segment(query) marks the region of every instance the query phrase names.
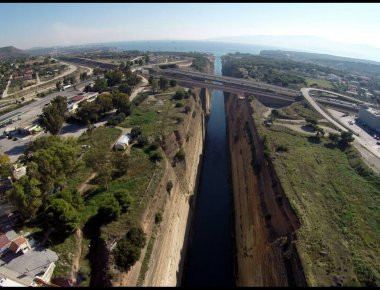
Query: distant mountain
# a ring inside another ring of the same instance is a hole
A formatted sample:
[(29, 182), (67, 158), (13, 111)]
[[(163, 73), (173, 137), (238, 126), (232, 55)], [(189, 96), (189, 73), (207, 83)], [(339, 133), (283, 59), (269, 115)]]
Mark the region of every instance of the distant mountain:
[(283, 35), (279, 36), (273, 35), (248, 35), (244, 36), (230, 36), (214, 38), (208, 40), (230, 42), (259, 45), (264, 45), (278, 47), (279, 49), (297, 51), (337, 55), (337, 56), (357, 58), (360, 59), (369, 59), (377, 61), (380, 61), (380, 48), (364, 45), (345, 44), (322, 37), (306, 35)]
[(0, 59), (10, 59), (23, 58), (28, 56), (28, 54), (24, 51), (16, 48), (12, 46), (6, 46), (8, 47), (4, 47), (0, 48)]

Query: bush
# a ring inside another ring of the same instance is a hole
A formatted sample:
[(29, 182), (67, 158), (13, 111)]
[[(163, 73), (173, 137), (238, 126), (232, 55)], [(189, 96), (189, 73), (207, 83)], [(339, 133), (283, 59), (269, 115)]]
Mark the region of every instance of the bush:
[(119, 124), (125, 120), (126, 116), (123, 112), (122, 112), (118, 114), (113, 116), (109, 119), (107, 123), (109, 124), (107, 125), (115, 126)]
[(184, 153), (183, 149), (180, 149), (176, 154), (174, 157), (175, 161), (176, 161), (180, 162), (185, 160), (185, 151)]
[(157, 142), (153, 142), (148, 148), (149, 151), (153, 151), (158, 149), (159, 147), (159, 143)]
[(161, 161), (163, 157), (162, 156), (160, 152), (155, 151), (151, 154), (150, 159), (153, 162), (157, 162)]
[(175, 105), (176, 108), (180, 108), (184, 106), (184, 104), (180, 102), (177, 102)]
[(161, 223), (162, 221), (162, 214), (161, 212), (157, 212), (155, 216), (155, 224), (157, 224), (157, 225)]
[(172, 188), (173, 188), (173, 184), (172, 181), (169, 180), (167, 183), (166, 188), (167, 192), (170, 193)]
[(277, 145), (276, 151), (279, 152), (288, 152), (288, 147), (284, 145), (279, 145), (278, 147)]
[(191, 112), (191, 107), (188, 105), (186, 105), (185, 108), (185, 113), (187, 114)]
[(128, 191), (129, 190), (123, 190), (121, 191), (115, 192), (114, 195), (120, 206), (122, 212), (125, 213), (129, 209), (132, 204), (133, 200)]
[(171, 87), (175, 87), (177, 83), (176, 80), (172, 79), (171, 81), (170, 79), (170, 85)]
[(192, 116), (194, 119), (196, 117), (196, 113), (197, 112), (193, 111)]

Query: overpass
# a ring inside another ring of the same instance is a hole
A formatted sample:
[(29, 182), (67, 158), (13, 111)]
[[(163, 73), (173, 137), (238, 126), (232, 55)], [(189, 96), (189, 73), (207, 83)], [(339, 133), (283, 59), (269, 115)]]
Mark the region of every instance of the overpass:
[(150, 74), (158, 76), (164, 76), (176, 80), (179, 84), (187, 86), (200, 87), (211, 89), (217, 89), (243, 96), (246, 95), (255, 95), (260, 101), (271, 100), (275, 102), (279, 102), (283, 105), (288, 105), (295, 101), (303, 99), (299, 91), (291, 89), (255, 81), (236, 78), (216, 75), (179, 69), (160, 69), (155, 67), (153, 68), (148, 68)]

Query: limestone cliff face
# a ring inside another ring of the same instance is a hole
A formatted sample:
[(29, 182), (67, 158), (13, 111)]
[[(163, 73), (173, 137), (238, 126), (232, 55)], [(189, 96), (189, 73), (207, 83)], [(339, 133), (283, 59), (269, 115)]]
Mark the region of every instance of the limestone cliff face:
[(247, 99), (240, 99), (235, 96), (226, 94), (225, 101), (226, 108), (232, 182), (234, 198), (236, 250), (236, 264), (235, 271), (238, 286), (302, 286), (306, 285), (305, 279), (294, 242), (296, 238), (295, 232), (299, 226), (299, 222), (282, 189), (270, 160), (264, 157), (263, 147), (252, 117), (252, 109)]
[[(158, 188), (156, 194), (168, 196), (163, 209), (163, 219), (153, 247), (152, 254), (143, 285), (146, 286), (175, 286), (180, 283), (182, 272), (182, 266), (181, 262), (187, 245), (186, 235), (188, 230), (192, 214), (192, 209), (203, 152), (205, 133), (205, 113), (198, 93), (193, 102), (192, 113), (187, 114), (182, 125), (170, 135), (165, 138), (163, 146), (167, 161), (167, 165), (162, 183), (165, 184), (170, 180), (174, 184), (170, 194), (166, 192), (166, 187)], [(181, 147), (185, 153), (185, 161), (173, 163), (173, 158)]]

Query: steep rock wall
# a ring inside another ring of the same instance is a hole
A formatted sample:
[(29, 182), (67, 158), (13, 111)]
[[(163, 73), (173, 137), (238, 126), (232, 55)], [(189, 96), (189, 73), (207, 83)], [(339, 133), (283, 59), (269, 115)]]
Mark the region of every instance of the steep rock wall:
[(252, 109), (247, 99), (240, 99), (235, 96), (226, 94), (225, 101), (226, 108), (232, 182), (234, 198), (236, 249), (236, 260), (235, 271), (238, 286), (302, 286), (306, 285), (305, 279), (296, 248), (293, 242), (296, 238), (295, 232), (299, 226), (299, 222), (284, 193), (270, 161), (265, 158), (262, 143), (256, 130), (252, 116)]

